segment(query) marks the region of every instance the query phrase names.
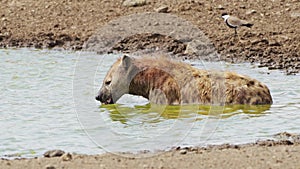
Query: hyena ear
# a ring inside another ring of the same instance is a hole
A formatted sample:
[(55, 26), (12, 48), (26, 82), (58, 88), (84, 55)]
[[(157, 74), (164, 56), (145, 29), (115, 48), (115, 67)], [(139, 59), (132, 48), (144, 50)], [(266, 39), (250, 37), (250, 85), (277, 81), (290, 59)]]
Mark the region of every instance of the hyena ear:
[(130, 66), (132, 62), (132, 58), (129, 56), (128, 55), (124, 55), (121, 60), (121, 63), (123, 67), (129, 67)]

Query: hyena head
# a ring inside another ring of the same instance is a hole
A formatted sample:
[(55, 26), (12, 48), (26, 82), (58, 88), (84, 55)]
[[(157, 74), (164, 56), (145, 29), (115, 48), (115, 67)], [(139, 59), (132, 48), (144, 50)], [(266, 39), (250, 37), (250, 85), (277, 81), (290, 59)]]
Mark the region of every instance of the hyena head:
[(97, 100), (104, 104), (113, 104), (122, 96), (129, 93), (129, 88), (130, 82), (134, 76), (135, 72), (134, 74), (135, 66), (131, 63), (134, 59), (126, 55), (124, 55), (124, 56), (116, 61), (111, 67), (103, 81), (102, 87), (100, 89), (96, 97), (96, 101)]

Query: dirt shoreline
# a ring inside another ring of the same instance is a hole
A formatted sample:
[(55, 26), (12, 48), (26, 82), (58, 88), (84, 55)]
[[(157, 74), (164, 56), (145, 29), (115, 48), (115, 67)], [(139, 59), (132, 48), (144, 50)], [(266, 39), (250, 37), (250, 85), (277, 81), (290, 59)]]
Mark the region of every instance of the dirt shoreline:
[[(108, 153), (97, 155), (81, 155), (62, 152), (61, 150), (55, 150), (49, 151), (44, 154), (45, 157), (38, 157), (30, 159), (18, 159), (14, 160), (0, 159), (0, 168), (11, 168), (15, 169), (20, 168), (47, 168), (45, 169), (68, 168), (72, 169), (79, 168), (83, 168), (87, 169), (92, 168), (104, 168), (108, 169), (121, 168), (127, 169), (136, 168), (158, 168), (162, 169), (175, 168), (203, 169), (214, 168), (228, 168), (232, 169), (249, 168), (266, 168), (279, 169), (284, 168), (288, 169), (297, 168), (300, 164), (300, 138), (298, 134), (296, 139), (292, 141), (288, 139), (277, 141), (272, 140), (260, 141), (253, 143), (238, 145), (222, 144), (224, 145), (213, 145), (205, 147), (188, 147), (182, 148), (178, 147), (166, 152), (152, 153), (128, 154), (130, 153)], [(284, 137), (291, 134), (287, 133), (283, 133)]]
[[(138, 2), (135, 6), (125, 5), (122, 0), (110, 1), (103, 0), (77, 1), (71, 1), (59, 0), (55, 1), (41, 0), (37, 1), (31, 0), (12, 1), (6, 0), (2, 0), (0, 8), (0, 47), (25, 47), (48, 48), (62, 47), (66, 49), (81, 50), (83, 44), (98, 29), (109, 22), (122, 16), (126, 16), (132, 14), (146, 12), (165, 12), (173, 14), (190, 22), (198, 27), (212, 42), (218, 53), (221, 53), (221, 59), (229, 62), (244, 62), (259, 63), (261, 67), (267, 67), (270, 69), (283, 69), (288, 74), (293, 74), (300, 71), (300, 4), (298, 0), (276, 1), (267, 1), (261, 0), (250, 2), (243, 2), (236, 0), (211, 2), (199, 0), (179, 0), (174, 2), (166, 0), (159, 1), (153, 0), (134, 0)], [(233, 31), (226, 26), (220, 16), (223, 12), (227, 12), (254, 23), (254, 25), (251, 29), (245, 28), (238, 30), (238, 39), (233, 36)], [(147, 44), (139, 44), (129, 40), (127, 45), (122, 42), (125, 47), (121, 48), (116, 43), (116, 48), (120, 50), (137, 50), (146, 47), (150, 43), (154, 46), (165, 46), (174, 50), (174, 40), (157, 40), (149, 39), (149, 34), (145, 37), (138, 36), (137, 41), (141, 40), (145, 38), (149, 40)], [(179, 43), (179, 49), (182, 49)]]

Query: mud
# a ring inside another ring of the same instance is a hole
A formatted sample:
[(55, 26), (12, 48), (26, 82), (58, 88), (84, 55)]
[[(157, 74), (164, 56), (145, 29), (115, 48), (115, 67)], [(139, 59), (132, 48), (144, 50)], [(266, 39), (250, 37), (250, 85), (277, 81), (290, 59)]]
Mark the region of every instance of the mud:
[[(42, 0), (38, 1), (30, 0), (14, 1), (6, 0), (2, 0), (0, 7), (0, 47), (24, 47), (47, 48), (61, 48), (77, 50), (81, 50), (83, 45), (96, 30), (111, 21), (125, 15), (144, 12), (167, 12), (178, 16), (190, 22), (198, 27), (209, 38), (220, 55), (222, 60), (235, 63), (240, 62), (245, 62), (257, 63), (262, 67), (267, 67), (270, 69), (282, 69), (288, 74), (294, 74), (300, 71), (300, 2), (297, 0), (286, 0), (266, 1), (262, 0), (245, 2), (236, 0), (224, 1), (185, 0), (171, 1), (164, 0), (160, 1), (146, 1), (136, 2), (140, 5), (123, 5), (123, 1), (119, 0), (113, 1), (99, 0), (81, 1), (68, 1), (62, 0), (52, 1)], [(169, 39), (164, 35), (153, 35), (145, 34), (132, 37), (127, 37), (118, 42), (112, 50), (117, 50), (129, 52), (150, 47), (151, 48), (163, 46), (167, 51), (175, 53), (182, 52), (184, 48), (181, 43), (176, 43), (178, 39)], [(255, 24), (251, 29), (245, 28), (238, 29), (238, 37), (234, 36), (234, 30), (228, 28), (220, 17), (223, 11), (239, 17)]]
[(272, 140), (260, 141), (253, 143), (238, 145), (225, 144), (219, 145), (213, 145), (205, 147), (176, 147), (170, 151), (154, 153), (146, 152), (142, 152), (138, 154), (121, 153), (117, 154), (108, 153), (100, 155), (80, 155), (73, 153), (65, 153), (57, 155), (57, 153), (53, 156), (47, 156), (54, 152), (64, 152), (61, 150), (47, 151), (44, 156), (31, 159), (16, 159), (14, 160), (0, 159), (0, 168), (10, 168), (14, 169), (21, 168), (44, 168), (48, 169), (63, 168), (125, 168), (162, 168), (166, 169), (170, 168), (186, 168), (197, 169), (201, 168), (205, 169), (210, 168), (228, 168), (232, 169), (247, 168), (288, 168), (298, 168), (300, 159), (299, 152), (300, 152), (299, 135), (283, 132), (276, 135), (290, 138), (295, 137), (297, 141), (282, 139), (284, 140)]

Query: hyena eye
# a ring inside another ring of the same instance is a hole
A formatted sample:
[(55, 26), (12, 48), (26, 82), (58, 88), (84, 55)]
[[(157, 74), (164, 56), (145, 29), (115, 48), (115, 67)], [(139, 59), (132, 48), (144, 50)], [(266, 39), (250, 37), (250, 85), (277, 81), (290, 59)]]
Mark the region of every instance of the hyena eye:
[(110, 85), (111, 81), (111, 80), (107, 81), (106, 80), (105, 85)]

